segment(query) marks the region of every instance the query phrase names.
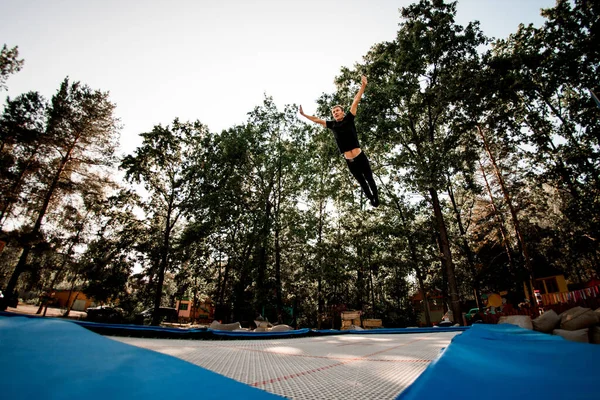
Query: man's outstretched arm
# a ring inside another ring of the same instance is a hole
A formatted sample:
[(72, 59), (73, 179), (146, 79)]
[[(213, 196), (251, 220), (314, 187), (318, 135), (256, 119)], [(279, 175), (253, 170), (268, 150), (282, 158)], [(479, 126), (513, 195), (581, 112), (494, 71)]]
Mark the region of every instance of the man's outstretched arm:
[(356, 116), (358, 104), (365, 90), (367, 84), (367, 80), (366, 76), (362, 75), (361, 78), (361, 87), (355, 96), (353, 102), (351, 106), (350, 111), (354, 116)]
[(299, 109), (299, 113), (306, 118), (316, 123), (326, 126), (326, 121), (321, 119), (320, 118), (308, 115), (303, 112), (302, 106), (300, 106)]

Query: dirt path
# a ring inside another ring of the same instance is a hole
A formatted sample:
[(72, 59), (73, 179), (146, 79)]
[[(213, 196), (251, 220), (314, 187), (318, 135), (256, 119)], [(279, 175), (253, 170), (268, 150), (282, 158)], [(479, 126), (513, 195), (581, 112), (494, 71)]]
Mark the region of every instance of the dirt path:
[[(34, 305), (18, 304), (17, 308), (9, 307), (5, 311), (20, 314), (35, 315), (39, 307)], [(64, 309), (48, 307), (46, 314), (46, 317), (62, 317), (62, 316), (66, 310)], [(68, 318), (73, 319), (85, 319), (87, 315), (85, 312), (77, 311), (71, 311)], [(39, 314), (40, 316), (43, 314)]]

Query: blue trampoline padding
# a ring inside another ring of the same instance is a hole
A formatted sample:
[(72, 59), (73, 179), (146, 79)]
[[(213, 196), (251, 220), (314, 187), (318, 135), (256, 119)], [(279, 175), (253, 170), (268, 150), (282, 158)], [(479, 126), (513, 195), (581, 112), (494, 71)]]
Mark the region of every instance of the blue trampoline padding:
[[(462, 332), (470, 327), (435, 327), (413, 328), (380, 328), (368, 330), (338, 330), (330, 329), (316, 330), (306, 328), (282, 332), (228, 331), (206, 328), (186, 329), (157, 326), (146, 326), (127, 324), (118, 324), (100, 323), (76, 320), (68, 320), (72, 322), (102, 335), (137, 337), (183, 339), (217, 340), (254, 339), (267, 339), (296, 338), (306, 336), (321, 336), (355, 334), (399, 334), (422, 333), (455, 332)], [(0, 317), (25, 317), (34, 319), (45, 318), (37, 315), (24, 315), (0, 311)]]
[(494, 400), (519, 399), (576, 399), (587, 400), (600, 398), (598, 383), (600, 375), (600, 346), (593, 344), (578, 343), (567, 341), (561, 337), (532, 331), (508, 324), (492, 325), (477, 324), (455, 338), (436, 361), (432, 362), (413, 384), (398, 396), (399, 400), (428, 399)]
[(83, 399), (88, 400), (145, 399), (219, 399), (228, 398), (273, 399), (282, 397), (252, 387), (179, 359), (170, 356), (111, 340), (67, 321), (46, 318), (0, 317), (0, 388), (1, 398), (12, 399)]
[[(79, 325), (102, 335), (138, 337), (188, 339), (209, 339), (211, 335), (207, 328), (187, 329), (174, 328), (158, 326), (148, 326), (128, 324), (118, 324), (100, 323), (70, 319), (65, 321)], [(0, 317), (11, 317), (35, 319), (47, 319), (38, 315), (27, 315), (0, 311)]]

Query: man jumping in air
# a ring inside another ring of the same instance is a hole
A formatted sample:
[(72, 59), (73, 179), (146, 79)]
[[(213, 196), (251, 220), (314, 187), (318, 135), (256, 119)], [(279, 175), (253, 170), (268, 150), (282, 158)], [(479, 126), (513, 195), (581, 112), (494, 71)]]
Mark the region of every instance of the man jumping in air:
[(370, 201), (371, 205), (375, 207), (379, 205), (378, 191), (375, 183), (369, 161), (364, 153), (360, 148), (355, 125), (354, 120), (357, 110), (358, 104), (367, 85), (367, 77), (361, 76), (361, 87), (355, 96), (349, 113), (345, 114), (342, 106), (336, 105), (331, 109), (334, 120), (323, 120), (319, 118), (305, 114), (301, 105), (299, 111), (301, 115), (314, 122), (322, 125), (332, 130), (338, 147), (340, 151), (345, 157), (349, 170), (359, 183), (366, 196)]

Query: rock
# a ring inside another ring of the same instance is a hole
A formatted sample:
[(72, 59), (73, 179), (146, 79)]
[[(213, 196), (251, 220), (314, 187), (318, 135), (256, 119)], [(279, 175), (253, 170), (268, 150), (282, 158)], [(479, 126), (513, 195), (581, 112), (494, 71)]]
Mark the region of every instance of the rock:
[(501, 316), (497, 324), (501, 324), (503, 323), (516, 325), (525, 329), (533, 330), (533, 326), (532, 321), (530, 316), (526, 315), (511, 315), (507, 316)]
[(577, 342), (585, 343), (589, 343), (589, 328), (583, 328), (585, 329), (573, 330), (555, 329), (552, 333), (553, 335), (557, 335), (562, 337), (567, 340)]
[(242, 329), (241, 324), (238, 322), (226, 324), (222, 324), (215, 320), (210, 324), (209, 328), (215, 330), (219, 330), (232, 331)]
[(532, 321), (533, 329), (540, 332), (546, 333), (550, 333), (559, 326), (561, 319), (558, 315), (554, 310), (548, 310), (540, 316), (536, 318)]
[(593, 311), (589, 308), (579, 307), (574, 307), (560, 314), (561, 318), (560, 329), (575, 331), (595, 325), (599, 322), (599, 318), (598, 314)]

